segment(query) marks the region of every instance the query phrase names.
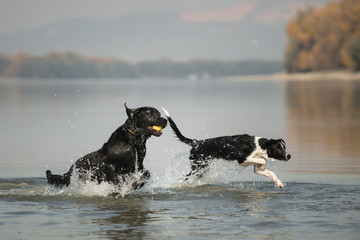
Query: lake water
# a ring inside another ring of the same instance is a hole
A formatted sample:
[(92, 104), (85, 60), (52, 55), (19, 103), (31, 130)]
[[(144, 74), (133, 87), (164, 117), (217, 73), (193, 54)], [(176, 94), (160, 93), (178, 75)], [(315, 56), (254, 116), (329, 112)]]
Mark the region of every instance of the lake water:
[[(43, 81), (29, 80), (0, 79), (0, 239), (218, 239), (360, 239), (360, 82), (356, 81), (238, 81), (189, 81), (184, 79), (108, 81), (102, 80), (47, 80)], [(188, 147), (175, 138), (170, 128), (165, 128), (160, 138), (151, 138), (147, 145), (147, 154), (143, 165), (152, 172), (152, 179), (143, 188), (133, 192), (123, 188), (118, 197), (108, 197), (115, 187), (110, 184), (101, 184), (76, 182), (65, 189), (56, 189), (46, 184), (45, 171), (49, 169), (56, 173), (64, 173), (73, 162), (83, 155), (100, 148), (114, 130), (127, 119), (123, 104), (126, 100), (128, 107), (150, 106), (167, 109), (185, 136), (199, 139), (203, 138), (244, 133), (271, 138), (284, 138), (292, 157), (289, 162), (269, 162), (268, 168), (275, 172), (285, 185), (285, 189), (277, 189), (268, 179), (254, 174), (252, 168), (243, 168), (221, 160), (214, 161), (205, 177), (197, 181), (182, 182), (181, 177), (189, 171)]]

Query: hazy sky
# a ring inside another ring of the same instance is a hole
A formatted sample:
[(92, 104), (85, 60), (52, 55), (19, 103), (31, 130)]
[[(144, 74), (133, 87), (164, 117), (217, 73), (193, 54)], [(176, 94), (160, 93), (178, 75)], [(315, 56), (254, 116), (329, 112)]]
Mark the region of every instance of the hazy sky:
[[(177, 59), (207, 58), (212, 59), (246, 59), (250, 58), (269, 59), (282, 59), (286, 39), (285, 32), (285, 25), (296, 13), (299, 9), (303, 9), (309, 4), (315, 7), (320, 7), (329, 0), (0, 0), (0, 53), (15, 54), (20, 51), (24, 51), (30, 54), (40, 55), (53, 51), (71, 51), (88, 56), (111, 56), (133, 60), (156, 59), (166, 57)], [(146, 17), (153, 19), (160, 19), (164, 21), (151, 27), (151, 31), (159, 33), (154, 35), (148, 33), (149, 26)], [(105, 22), (110, 26), (114, 24), (122, 28), (105, 28), (100, 24)], [(132, 24), (126, 23), (124, 19), (132, 19), (133, 24), (141, 27), (132, 29)], [(104, 19), (104, 21), (76, 21), (79, 19)], [(76, 31), (72, 31), (74, 23), (81, 23)], [(175, 24), (168, 19), (181, 20)], [(126, 18), (120, 16), (137, 14)], [(197, 23), (207, 23), (206, 27)], [(138, 14), (151, 12), (156, 14)]]
[(164, 0), (0, 0), (0, 33), (9, 33), (34, 28), (67, 19), (74, 18), (99, 18), (114, 17), (137, 12), (162, 11), (175, 11), (177, 12), (188, 11), (215, 10), (216, 9), (229, 7), (246, 1), (232, 0), (182, 0), (178, 1)]
[[(0, 0), (0, 33), (8, 33), (35, 28), (48, 24), (72, 18), (100, 18), (115, 17), (136, 12), (169, 11), (179, 12), (190, 11), (208, 11), (228, 8), (245, 2), (250, 3), (254, 2), (249, 0)], [(296, 2), (305, 2), (315, 4), (318, 2), (325, 2), (328, 0), (304, 0), (290, 1), (287, 3)], [(265, 2), (269, 0), (261, 0)]]

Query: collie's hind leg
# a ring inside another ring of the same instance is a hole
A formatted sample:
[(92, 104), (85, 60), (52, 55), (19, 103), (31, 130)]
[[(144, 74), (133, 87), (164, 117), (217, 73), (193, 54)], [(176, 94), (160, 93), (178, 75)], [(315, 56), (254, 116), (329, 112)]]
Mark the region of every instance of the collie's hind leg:
[(185, 180), (188, 180), (190, 177), (194, 176), (197, 178), (198, 178), (202, 177), (209, 168), (210, 162), (209, 164), (209, 160), (200, 160), (202, 161), (195, 160), (191, 160), (191, 170), (186, 176)]

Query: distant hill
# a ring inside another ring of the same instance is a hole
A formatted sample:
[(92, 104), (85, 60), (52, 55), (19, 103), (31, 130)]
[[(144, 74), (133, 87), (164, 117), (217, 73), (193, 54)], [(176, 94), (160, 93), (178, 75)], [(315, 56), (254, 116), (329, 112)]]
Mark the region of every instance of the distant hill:
[[(304, 6), (312, 1), (300, 0), (295, 1), (279, 0), (272, 0), (262, 1), (258, 0), (246, 2), (240, 0), (238, 5), (226, 9), (210, 12), (202, 12), (182, 13), (174, 12), (140, 13), (114, 18), (93, 20), (85, 19), (72, 19), (52, 24), (39, 28), (27, 31), (0, 35), (0, 53), (14, 54), (20, 51), (24, 51), (31, 54), (42, 55), (52, 51), (70, 51), (89, 56), (110, 56), (135, 61), (139, 61), (169, 57), (176, 60), (186, 60), (198, 58), (226, 60), (261, 59), (273, 59), (282, 60), (284, 53), (284, 47), (286, 42), (285, 29), (286, 22), (295, 14), (296, 8)], [(327, 0), (317, 1), (324, 4)]]

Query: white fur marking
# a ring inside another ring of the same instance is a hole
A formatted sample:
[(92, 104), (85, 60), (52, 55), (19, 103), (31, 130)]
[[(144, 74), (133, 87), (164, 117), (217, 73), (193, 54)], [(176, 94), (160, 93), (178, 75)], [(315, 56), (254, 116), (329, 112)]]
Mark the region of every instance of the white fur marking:
[(248, 156), (244, 162), (240, 164), (240, 165), (244, 167), (255, 164), (266, 165), (266, 158), (268, 157), (266, 151), (267, 150), (262, 149), (259, 144), (259, 139), (262, 137), (255, 137), (254, 141), (255, 145), (255, 148), (253, 152)]
[(256, 146), (256, 147), (252, 153), (251, 153), (249, 157), (252, 158), (260, 158), (267, 159), (268, 155), (267, 156), (267, 151), (261, 148), (259, 144), (259, 139), (261, 139), (261, 137), (255, 137), (254, 141)]
[(286, 148), (285, 142), (281, 141), (280, 143), (283, 149), (285, 150)]
[(167, 117), (170, 117), (170, 114), (169, 113), (165, 108), (161, 107)]

